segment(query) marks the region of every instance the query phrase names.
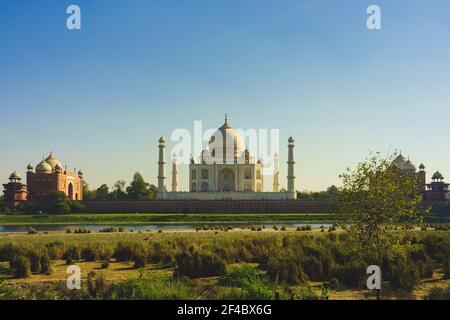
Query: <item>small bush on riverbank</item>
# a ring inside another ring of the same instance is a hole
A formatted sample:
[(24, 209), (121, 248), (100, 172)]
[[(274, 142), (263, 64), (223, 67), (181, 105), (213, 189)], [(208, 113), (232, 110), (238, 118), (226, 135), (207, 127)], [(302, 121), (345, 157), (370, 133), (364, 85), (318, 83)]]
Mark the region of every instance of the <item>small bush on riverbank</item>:
[(30, 276), (31, 274), (31, 265), (28, 257), (22, 256), (18, 256), (20, 257), (15, 257), (10, 263), (10, 267), (13, 271), (13, 275), (18, 278), (26, 278)]
[(224, 275), (226, 270), (226, 265), (224, 261), (219, 257), (208, 252), (199, 252), (192, 248), (184, 252), (179, 254), (175, 257), (176, 263), (174, 274), (175, 277), (181, 277), (186, 276), (190, 278), (208, 277)]

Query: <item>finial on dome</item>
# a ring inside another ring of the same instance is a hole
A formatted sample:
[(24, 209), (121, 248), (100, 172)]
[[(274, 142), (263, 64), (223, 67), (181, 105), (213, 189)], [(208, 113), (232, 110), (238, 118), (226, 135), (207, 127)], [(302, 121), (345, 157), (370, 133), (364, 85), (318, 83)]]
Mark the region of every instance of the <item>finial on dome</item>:
[(227, 113), (225, 113), (225, 124), (227, 124)]

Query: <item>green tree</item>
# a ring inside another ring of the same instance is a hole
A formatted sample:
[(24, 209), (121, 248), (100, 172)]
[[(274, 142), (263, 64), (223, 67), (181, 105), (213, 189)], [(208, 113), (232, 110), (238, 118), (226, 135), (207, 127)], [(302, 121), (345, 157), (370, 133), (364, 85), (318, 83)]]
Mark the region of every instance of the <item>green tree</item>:
[(406, 253), (409, 246), (408, 243), (399, 241), (400, 232), (393, 232), (394, 227), (401, 225), (407, 230), (415, 222), (420, 221), (421, 213), (425, 212), (420, 206), (423, 197), (419, 191), (417, 177), (413, 174), (402, 173), (393, 163), (395, 154), (387, 158), (381, 158), (380, 153), (374, 153), (364, 161), (358, 164), (355, 170), (348, 169), (344, 174), (340, 175), (342, 186), (338, 190), (336, 209), (344, 219), (344, 225), (353, 237), (355, 244), (361, 246), (361, 249), (374, 254), (378, 262), (379, 267), (382, 268), (384, 259), (399, 253)]
[(150, 199), (150, 195), (149, 184), (145, 182), (142, 176), (139, 172), (136, 172), (133, 177), (133, 179), (129, 186), (128, 186), (126, 190), (130, 199), (137, 200), (139, 200)]
[(127, 194), (125, 190), (126, 181), (122, 180), (117, 180), (114, 185), (114, 189), (111, 194), (111, 197), (115, 200), (122, 200), (127, 198)]
[(155, 185), (151, 184), (149, 188), (149, 195), (150, 199), (156, 199), (157, 187)]
[(83, 181), (83, 199), (86, 200), (95, 200), (96, 196), (96, 191), (94, 190), (90, 190), (88, 183), (84, 180)]
[(109, 188), (106, 184), (102, 184), (96, 191), (96, 197), (94, 197), (98, 200), (107, 200), (109, 197)]

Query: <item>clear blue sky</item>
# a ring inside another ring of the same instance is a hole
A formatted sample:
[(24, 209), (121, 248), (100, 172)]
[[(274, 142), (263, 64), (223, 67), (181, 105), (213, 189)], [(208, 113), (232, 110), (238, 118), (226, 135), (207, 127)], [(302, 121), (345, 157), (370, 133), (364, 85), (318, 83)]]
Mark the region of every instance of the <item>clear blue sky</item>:
[[(296, 185), (297, 189), (320, 190), (338, 182), (338, 174), (372, 152), (400, 149), (417, 164), (424, 162), (429, 173), (438, 169), (450, 180), (450, 2), (446, 0), (348, 1), (326, 0), (178, 0), (112, 0), (108, 1), (0, 0), (0, 179), (3, 184), (14, 169), (24, 174), (27, 163), (35, 165), (52, 150), (63, 164), (82, 169), (89, 184), (95, 187), (121, 179), (130, 180), (133, 173), (139, 170), (150, 183), (156, 183), (157, 140), (161, 132), (168, 137), (175, 128), (193, 128), (193, 120), (203, 120), (207, 127), (221, 126), (226, 111), (232, 125), (241, 128), (279, 128), (282, 140), (282, 177), (286, 176), (286, 156), (285, 141), (291, 133), (296, 140)], [(377, 3), (382, 9), (382, 31), (369, 31), (366, 27), (366, 7)], [(66, 30), (66, 7), (71, 4), (80, 5), (82, 13), (82, 31)], [(181, 187), (187, 188), (186, 169), (181, 167)]]

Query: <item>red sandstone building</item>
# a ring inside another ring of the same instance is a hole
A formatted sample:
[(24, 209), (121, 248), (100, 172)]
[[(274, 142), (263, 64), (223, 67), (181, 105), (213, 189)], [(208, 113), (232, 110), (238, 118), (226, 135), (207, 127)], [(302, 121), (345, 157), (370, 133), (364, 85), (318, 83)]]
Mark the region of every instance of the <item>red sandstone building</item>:
[(27, 167), (27, 184), (21, 183), (21, 177), (15, 171), (10, 177), (10, 183), (3, 185), (4, 189), (5, 201), (14, 203), (27, 200), (40, 200), (51, 192), (56, 191), (64, 192), (69, 199), (74, 200), (83, 200), (83, 173), (79, 170), (77, 174), (75, 171), (71, 172), (64, 168), (59, 160), (51, 153), (47, 158), (42, 160), (36, 167), (35, 172), (30, 163)]
[(424, 200), (433, 202), (440, 201), (448, 201), (449, 184), (445, 183), (442, 174), (438, 171), (435, 172), (432, 177), (432, 182), (427, 184), (426, 181), (426, 173), (424, 164), (420, 164), (418, 172), (415, 166), (410, 160), (406, 160), (402, 154), (399, 154), (393, 163), (398, 169), (407, 174), (415, 175), (417, 177), (420, 191), (423, 193)]

